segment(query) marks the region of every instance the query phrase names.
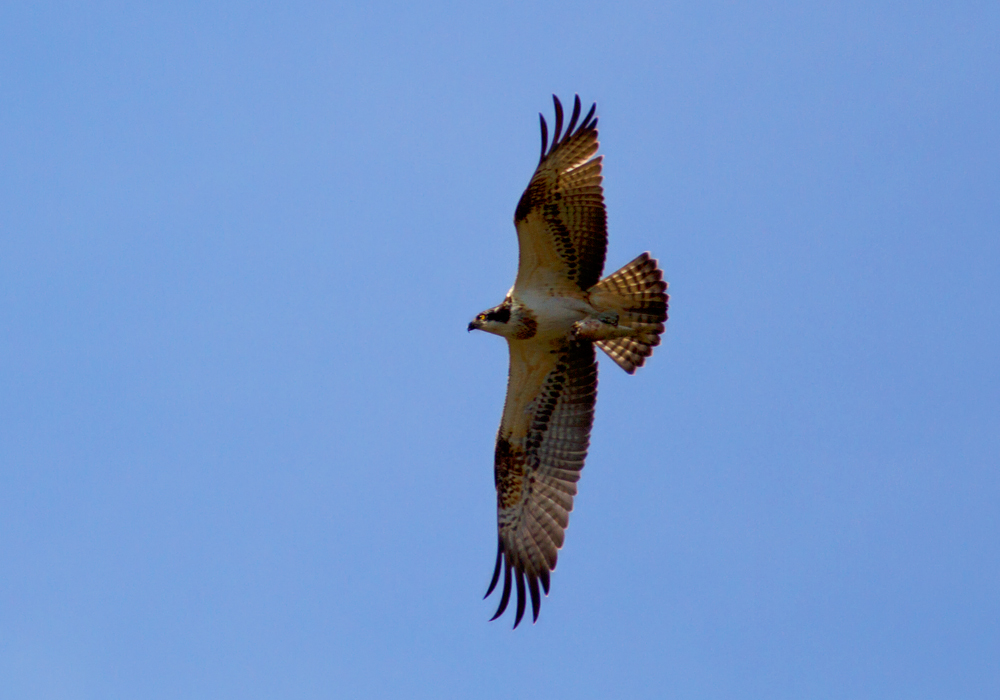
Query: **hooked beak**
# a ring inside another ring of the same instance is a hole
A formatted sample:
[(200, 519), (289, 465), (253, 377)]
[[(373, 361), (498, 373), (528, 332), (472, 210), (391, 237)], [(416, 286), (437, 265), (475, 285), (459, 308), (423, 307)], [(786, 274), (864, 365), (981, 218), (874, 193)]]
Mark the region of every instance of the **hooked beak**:
[(478, 322), (474, 320), (468, 324), (467, 332), (471, 332), (473, 330), (480, 328), (479, 327)]

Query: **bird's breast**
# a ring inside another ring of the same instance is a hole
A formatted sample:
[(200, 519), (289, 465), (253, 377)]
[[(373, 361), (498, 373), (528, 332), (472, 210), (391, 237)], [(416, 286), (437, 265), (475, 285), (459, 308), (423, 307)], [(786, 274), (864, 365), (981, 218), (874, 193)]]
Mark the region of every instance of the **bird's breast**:
[(530, 312), (536, 325), (536, 338), (545, 339), (563, 336), (569, 333), (574, 323), (595, 313), (588, 303), (581, 298), (552, 294), (543, 290), (518, 295), (514, 300)]

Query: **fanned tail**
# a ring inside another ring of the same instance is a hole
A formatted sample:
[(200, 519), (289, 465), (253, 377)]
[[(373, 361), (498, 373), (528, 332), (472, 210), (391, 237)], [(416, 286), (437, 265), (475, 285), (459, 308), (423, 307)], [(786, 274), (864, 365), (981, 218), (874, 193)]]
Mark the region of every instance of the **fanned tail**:
[(624, 267), (598, 282), (589, 292), (591, 306), (602, 311), (615, 311), (618, 315), (618, 325), (630, 327), (635, 332), (625, 337), (597, 341), (596, 345), (611, 357), (622, 369), (631, 374), (652, 354), (652, 348), (659, 344), (667, 316), (669, 296), (666, 292), (668, 285), (662, 279), (662, 273), (655, 260), (647, 253), (643, 253)]

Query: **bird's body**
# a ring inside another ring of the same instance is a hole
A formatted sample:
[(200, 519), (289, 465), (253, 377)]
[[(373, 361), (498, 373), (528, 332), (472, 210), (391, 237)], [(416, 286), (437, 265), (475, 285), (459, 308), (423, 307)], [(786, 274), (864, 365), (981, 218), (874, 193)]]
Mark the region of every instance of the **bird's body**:
[(577, 96), (569, 126), (561, 139), (563, 108), (555, 97), (556, 126), (551, 149), (547, 151), (547, 124), (542, 117), (542, 155), (538, 167), (514, 212), (520, 252), (516, 282), (501, 304), (478, 315), (468, 326), (504, 337), (509, 342), (510, 362), (507, 396), (496, 444), (494, 469), (497, 494), (499, 543), (496, 566), (487, 596), (496, 588), (502, 568), (505, 580), (496, 619), (506, 609), (515, 582), (517, 590), (516, 628), (522, 618), (529, 593), (535, 620), (540, 606), (539, 582), (547, 595), (550, 571), (554, 569), (589, 444), (597, 386), (596, 344), (629, 373), (641, 366), (659, 340), (667, 314), (666, 286), (656, 262), (645, 253), (612, 275), (601, 280), (606, 248), (606, 224), (594, 107), (574, 132), (581, 105)]

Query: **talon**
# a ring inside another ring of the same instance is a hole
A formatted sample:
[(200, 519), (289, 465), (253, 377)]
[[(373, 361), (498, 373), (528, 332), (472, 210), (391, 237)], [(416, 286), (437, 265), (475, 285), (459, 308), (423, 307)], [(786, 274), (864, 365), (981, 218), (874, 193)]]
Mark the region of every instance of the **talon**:
[(574, 339), (581, 338), (592, 340), (599, 339), (605, 326), (603, 322), (595, 318), (590, 318), (575, 322), (572, 328), (571, 334)]

